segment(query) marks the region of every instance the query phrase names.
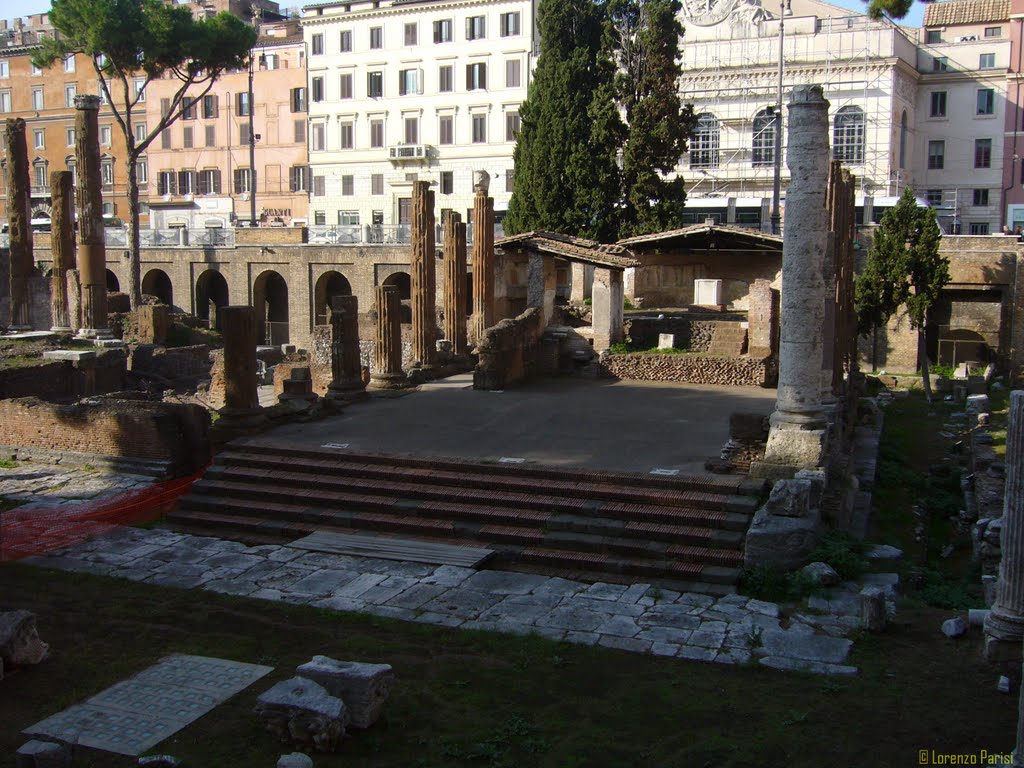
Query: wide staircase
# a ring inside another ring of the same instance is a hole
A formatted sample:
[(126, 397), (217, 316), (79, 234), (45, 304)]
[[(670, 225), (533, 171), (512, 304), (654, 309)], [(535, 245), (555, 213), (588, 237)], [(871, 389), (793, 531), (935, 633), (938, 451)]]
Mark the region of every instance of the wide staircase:
[(365, 533), (490, 548), (497, 552), (487, 566), (545, 573), (573, 578), (622, 582), (644, 580), (676, 588), (729, 592), (739, 576), (744, 536), (763, 486), (752, 480), (718, 476), (677, 477), (473, 462), (451, 459), (356, 454), (337, 449), (289, 446), (253, 439), (229, 444), (168, 519), (176, 527), (211, 532), (250, 541), (291, 540), (314, 532)]
[(746, 353), (747, 343), (747, 330), (737, 322), (720, 321), (715, 323), (709, 347), (708, 353), (717, 356), (738, 357)]

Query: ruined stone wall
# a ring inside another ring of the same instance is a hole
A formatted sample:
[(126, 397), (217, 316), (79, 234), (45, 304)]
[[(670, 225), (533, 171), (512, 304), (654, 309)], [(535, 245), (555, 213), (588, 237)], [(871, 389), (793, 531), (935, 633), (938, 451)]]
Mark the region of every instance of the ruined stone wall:
[(123, 350), (111, 349), (98, 354), (94, 359), (79, 362), (63, 361), (41, 362), (37, 365), (12, 368), (0, 369), (0, 399), (6, 399), (33, 396), (49, 401), (60, 401), (124, 390), (126, 382), (126, 358)]
[(628, 354), (603, 354), (600, 361), (602, 373), (620, 379), (681, 382), (685, 383), (766, 387), (775, 385), (778, 373), (774, 357), (760, 359), (673, 354), (665, 355), (630, 353)]
[(627, 318), (625, 322), (625, 338), (636, 347), (647, 349), (657, 347), (660, 334), (673, 334), (676, 338), (676, 347), (696, 352), (703, 352), (709, 350), (715, 326), (719, 322), (738, 322), (745, 319), (743, 315), (733, 314), (724, 315), (716, 314), (713, 318), (703, 315), (690, 317), (668, 316), (661, 320), (654, 317), (639, 317)]
[(722, 279), (722, 302), (731, 308), (745, 309), (749, 286), (757, 279), (765, 279), (777, 283), (781, 268), (781, 255), (777, 253), (745, 251), (735, 253), (727, 251), (708, 253), (704, 251), (685, 251), (673, 249), (637, 251), (636, 255), (643, 265), (634, 270), (633, 291), (626, 296), (642, 303), (643, 307), (684, 307), (694, 304), (694, 279)]
[(0, 421), (4, 426), (2, 441), (5, 448), (40, 449), (51, 452), (65, 451), (103, 456), (169, 462), (179, 475), (195, 471), (208, 461), (210, 454), (208, 435), (210, 420), (205, 410), (199, 406), (134, 400), (93, 400), (67, 405), (48, 403), (33, 397), (0, 401)]
[(543, 310), (537, 307), (531, 307), (515, 318), (502, 320), (485, 331), (484, 338), (479, 345), (479, 361), (474, 372), (474, 389), (501, 389), (522, 381), (549, 367), (548, 362), (540, 357), (544, 345), (540, 343), (545, 328)]
[(7, 326), (10, 320), (10, 250), (7, 248), (0, 248), (0, 328)]
[(132, 350), (127, 364), (130, 371), (144, 373), (150, 373), (168, 379), (182, 379), (205, 378), (210, 376), (212, 367), (209, 347), (205, 345), (196, 345), (184, 347), (168, 348), (151, 344), (140, 344)]

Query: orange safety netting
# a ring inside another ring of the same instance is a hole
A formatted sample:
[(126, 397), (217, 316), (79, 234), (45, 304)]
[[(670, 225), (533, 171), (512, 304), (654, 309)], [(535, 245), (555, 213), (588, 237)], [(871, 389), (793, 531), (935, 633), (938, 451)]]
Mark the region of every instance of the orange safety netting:
[(118, 526), (143, 524), (155, 520), (171, 509), (177, 499), (186, 493), (206, 469), (189, 476), (167, 481), (93, 501), (48, 508), (34, 505), (0, 513), (0, 561), (10, 561), (33, 555), (38, 555), (77, 543)]

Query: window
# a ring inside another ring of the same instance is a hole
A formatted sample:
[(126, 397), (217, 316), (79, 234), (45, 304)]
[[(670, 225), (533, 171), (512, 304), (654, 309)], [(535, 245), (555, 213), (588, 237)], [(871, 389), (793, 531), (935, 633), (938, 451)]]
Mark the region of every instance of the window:
[(472, 115), (472, 143), (485, 143), (487, 140), (487, 116), (483, 114)]
[(439, 138), (438, 143), (441, 145), (450, 145), (454, 144), (454, 118), (450, 115), (443, 115), (439, 117)]
[(292, 166), (289, 172), (289, 189), (293, 192), (309, 192), (309, 170), (308, 166)]
[(191, 97), (185, 96), (182, 100), (182, 111), (181, 120), (194, 120), (196, 116), (195, 99)]
[(466, 90), (470, 90), (486, 89), (486, 64), (482, 62), (468, 64), (466, 68)]
[(384, 195), (384, 175), (380, 173), (371, 175), (371, 195)]
[(519, 59), (508, 59), (505, 63), (505, 84), (506, 88), (516, 88), (521, 87), (521, 68)]
[(64, 59), (64, 71), (67, 72), (72, 73), (76, 71), (76, 66), (75, 57), (73, 53), (72, 55)]
[(417, 23), (406, 23), (404, 26), (404, 44), (407, 46), (413, 46), (417, 45), (418, 31)]
[(5, 79), (10, 77), (9, 62), (5, 61), (0, 61), (0, 78)]
[(306, 87), (298, 87), (291, 89), (291, 113), (307, 112), (306, 99)]
[(65, 85), (65, 107), (70, 108), (74, 108), (74, 101), (77, 94), (77, 86), (74, 84)]
[(138, 103), (142, 103), (146, 101), (146, 95), (145, 90), (146, 82), (145, 78), (136, 78), (134, 81), (134, 91), (136, 100)]
[(505, 141), (516, 141), (521, 129), (521, 119), (519, 113), (510, 111), (506, 113), (505, 117), (506, 129)]
[(192, 126), (185, 126), (183, 129), (183, 148), (192, 148), (194, 144), (194, 134)]
[(452, 65), (439, 66), (439, 81), (438, 90), (442, 93), (454, 92), (454, 80), (453, 71), (454, 69)]
[(353, 149), (354, 145), (354, 124), (351, 122), (344, 122), (340, 124), (340, 149)]
[(989, 235), (989, 224), (986, 222), (973, 222), (969, 224), (969, 235)]
[(350, 72), (340, 75), (340, 99), (353, 99), (353, 76)]
[(928, 169), (944, 169), (944, 158), (945, 150), (944, 141), (940, 140), (932, 140), (928, 142)]
[(834, 119), (833, 144), (833, 159), (846, 163), (858, 164), (864, 162), (866, 119), (864, 111), (856, 106), (849, 106), (839, 109)]
[(469, 40), (483, 39), (485, 36), (485, 18), (482, 14), (478, 16), (468, 17), (466, 21), (466, 39)]
[(995, 68), (995, 53), (984, 53), (979, 55), (979, 69), (991, 69)]
[(177, 174), (173, 171), (160, 171), (158, 175), (158, 195), (175, 195), (177, 191), (176, 183), (177, 179)]
[(420, 92), (419, 85), (418, 69), (406, 69), (399, 72), (399, 95), (416, 94)]
[(33, 131), (34, 143), (34, 149), (45, 149), (45, 133), (44, 129), (36, 129)]
[(294, 123), (294, 142), (297, 144), (304, 144), (306, 141), (306, 120), (296, 120)]
[(67, 170), (71, 172), (72, 176), (72, 182), (77, 185), (78, 181), (77, 170), (77, 162), (75, 156), (68, 156), (65, 160)]
[(383, 49), (383, 31), (382, 27), (373, 27), (369, 29), (370, 37), (370, 49)]
[(1001, 37), (1002, 33), (1001, 31), (1001, 27), (997, 26), (987, 27), (984, 30), (984, 38), (996, 38)]
[(358, 227), (360, 223), (359, 211), (338, 211), (338, 226)]
[(30, 64), (30, 70), (32, 76), (39, 76), (43, 74), (43, 72), (41, 68), (34, 64)]
[(213, 119), (217, 118), (219, 114), (218, 103), (218, 97), (215, 95), (204, 95), (202, 103), (202, 114), (204, 119)]
[(216, 147), (216, 130), (214, 125), (206, 125), (204, 130), (205, 147)]
[(942, 205), (943, 197), (943, 193), (941, 189), (928, 189), (925, 194), (925, 198), (928, 205), (932, 207), (938, 207)]
[(11, 95), (10, 91), (0, 91), (0, 113), (8, 113), (12, 111)]
[(948, 59), (947, 57), (934, 57), (932, 69), (933, 72), (945, 72), (949, 70)]
[[(251, 139), (253, 135), (250, 131), (250, 127), (248, 123), (243, 123), (239, 125), (239, 144), (242, 146), (247, 146), (251, 143)], [(185, 130), (191, 130), (190, 128)]]
[(325, 177), (321, 175), (317, 176), (313, 176), (312, 194), (315, 196), (325, 196), (326, 193), (325, 188)]
[(898, 162), (901, 169), (906, 168), (906, 154), (908, 139), (908, 119), (906, 110), (903, 110), (901, 117)]
[(712, 113), (703, 113), (697, 117), (696, 125), (690, 144), (690, 167), (699, 169), (704, 168), (717, 168), (719, 164), (719, 145), (720, 131), (718, 119)]
[(352, 34), (351, 30), (344, 30), (340, 32), (340, 52), (352, 52)]
[(247, 116), (250, 114), (251, 108), (248, 92), (241, 92), (236, 95), (236, 112), (237, 116)]
[(977, 94), (977, 115), (990, 115), (994, 114), (994, 89), (978, 89)]
[(39, 111), (44, 109), (44, 96), (42, 88), (32, 88), (32, 106), (33, 110)]
[(311, 140), (311, 149), (314, 151), (323, 151), (325, 148), (325, 123), (314, 123), (311, 127), (311, 131), (312, 135)]
[(193, 170), (182, 170), (178, 172), (178, 192), (182, 195), (192, 195), (196, 193), (197, 187), (197, 172)]
[(370, 144), (371, 148), (382, 148), (384, 145), (384, 121), (381, 119), (372, 119), (370, 122)]
[(33, 171), (34, 177), (33, 186), (44, 189), (49, 189), (47, 174), (48, 165), (46, 161), (42, 161), (33, 163)]
[(107, 147), (111, 146), (112, 129), (110, 125), (100, 126), (100, 145)]
[(408, 117), (404, 119), (404, 143), (409, 144), (414, 144), (418, 143), (418, 128), (419, 120), (415, 117)]
[(752, 167), (770, 167), (774, 166), (775, 148), (776, 114), (773, 108), (765, 108), (758, 112), (754, 117), (752, 125)]
[(313, 34), (311, 38), (311, 55), (321, 55), (324, 53), (323, 38), (322, 32), (317, 34)]
[(314, 225), (319, 226), (324, 226), (326, 223), (326, 215), (325, 211), (314, 211)]
[(354, 175), (342, 175), (341, 179), (342, 185), (342, 189), (341, 194), (344, 196), (354, 196)]
[(520, 12), (508, 12), (500, 15), (500, 36), (505, 37), (516, 36), (520, 34)]
[(76, 129), (72, 127), (66, 129), (66, 146), (70, 147), (75, 145), (76, 141)]
[(926, 30), (926, 44), (936, 44), (941, 42), (941, 30)]
[(930, 94), (930, 117), (937, 118), (945, 118), (947, 114), (947, 91), (935, 91)]
[(383, 90), (384, 80), (382, 71), (372, 71), (367, 73), (367, 96), (370, 98), (379, 98), (383, 97)]
[(281, 61), (278, 54), (262, 54), (259, 59), (261, 70), (276, 70), (281, 68)]
[(101, 181), (103, 186), (110, 187), (114, 185), (114, 161), (111, 159), (101, 159)]
[(166, 128), (161, 131), (161, 149), (168, 149), (172, 148), (172, 141), (171, 130), (168, 128)]
[(437, 20), (433, 22), (433, 40), (435, 44), (451, 42), (453, 38), (453, 26), (452, 19)]
[(311, 79), (311, 98), (314, 103), (322, 102), (324, 98), (323, 77), (315, 77)]
[(505, 181), (505, 190), (508, 194), (514, 192), (514, 169), (510, 169), (506, 172)]
[(205, 169), (198, 172), (198, 192), (200, 195), (209, 194), (221, 194), (221, 174), (219, 169)]
[(989, 206), (989, 190), (985, 188), (973, 189), (973, 206)]
[(454, 186), (453, 175), (453, 171), (442, 171), (440, 174), (440, 194), (445, 195), (449, 195), (453, 193)]
[(234, 189), (235, 194), (251, 193), (251, 173), (249, 168), (238, 168), (233, 171)]
[(975, 139), (974, 168), (987, 168), (991, 167), (991, 163), (992, 139)]
[(135, 142), (138, 144), (144, 142), (148, 134), (147, 125), (144, 123), (136, 123), (133, 130)]
[(136, 162), (135, 169), (137, 182), (141, 185), (148, 184), (148, 165), (146, 159), (141, 159)]
[(160, 116), (165, 117), (169, 114), (170, 110), (170, 106), (171, 100), (168, 98), (161, 98)]

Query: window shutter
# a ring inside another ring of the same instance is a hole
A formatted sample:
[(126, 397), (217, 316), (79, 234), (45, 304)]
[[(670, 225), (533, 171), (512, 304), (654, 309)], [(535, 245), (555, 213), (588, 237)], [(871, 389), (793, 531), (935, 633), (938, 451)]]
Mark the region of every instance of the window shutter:
[(200, 195), (209, 194), (210, 191), (209, 186), (209, 175), (204, 172), (199, 172), (198, 179), (198, 192)]
[(218, 194), (221, 192), (221, 173), (219, 169), (212, 172), (213, 180), (213, 193)]
[(466, 64), (466, 90), (473, 90), (473, 64)]
[(424, 93), (424, 69), (416, 69), (417, 79), (417, 93), (421, 95)]
[(479, 66), (479, 86), (482, 90), (487, 88), (486, 79), (486, 64), (481, 63), (477, 66)]
[(161, 101), (161, 117), (166, 117), (170, 110), (170, 98), (162, 98)]
[(293, 192), (297, 191), (296, 172), (297, 168), (293, 166), (289, 170), (289, 190)]

